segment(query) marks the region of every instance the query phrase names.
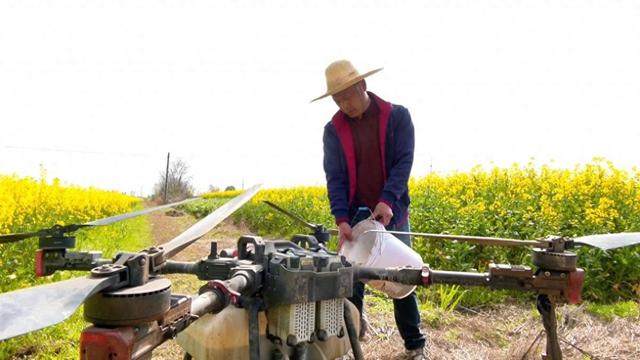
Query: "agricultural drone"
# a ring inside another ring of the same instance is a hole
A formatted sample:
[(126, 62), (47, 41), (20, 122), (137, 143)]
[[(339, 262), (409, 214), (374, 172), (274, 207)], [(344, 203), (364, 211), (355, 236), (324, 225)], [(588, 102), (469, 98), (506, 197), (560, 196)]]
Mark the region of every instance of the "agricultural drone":
[[(418, 233), (409, 234), (430, 238), (471, 242), (486, 245), (531, 246), (534, 268), (520, 265), (491, 264), (485, 273), (458, 272), (433, 270), (426, 264), (421, 268), (373, 268), (353, 265), (342, 256), (327, 249), (324, 244), (335, 231), (309, 222), (272, 203), (267, 203), (312, 230), (312, 235), (296, 235), (290, 240), (264, 240), (258, 236), (241, 236), (234, 251), (218, 250), (216, 242), (212, 242), (209, 255), (195, 262), (172, 261), (172, 257), (202, 237), (259, 192), (256, 186), (237, 196), (167, 243), (132, 253), (121, 252), (112, 259), (102, 259), (100, 252), (74, 252), (75, 238), (68, 234), (80, 228), (108, 224), (179, 204), (170, 204), (78, 225), (59, 226), (35, 232), (1, 235), (0, 243), (21, 241), (31, 237), (40, 237), (40, 247), (36, 255), (36, 272), (39, 277), (64, 269), (91, 271), (88, 277), (72, 279), (0, 294), (0, 341), (53, 325), (66, 319), (84, 302), (84, 318), (94, 325), (82, 331), (80, 342), (80, 359), (150, 359), (154, 348), (174, 337), (186, 352), (185, 359), (336, 359), (352, 350), (355, 359), (364, 359), (358, 339), (359, 315), (354, 306), (344, 299), (351, 297), (354, 280), (380, 280), (420, 286), (435, 284), (455, 284), (532, 292), (537, 294), (537, 304), (547, 336), (546, 359), (562, 360), (556, 327), (555, 306), (559, 303), (580, 303), (585, 272), (577, 266), (576, 254), (568, 251), (577, 244), (609, 249), (640, 243), (640, 233), (607, 234), (575, 238), (553, 236), (540, 240), (524, 240)], [(171, 293), (171, 281), (161, 275), (173, 273), (190, 274), (205, 282), (197, 295), (180, 295)]]

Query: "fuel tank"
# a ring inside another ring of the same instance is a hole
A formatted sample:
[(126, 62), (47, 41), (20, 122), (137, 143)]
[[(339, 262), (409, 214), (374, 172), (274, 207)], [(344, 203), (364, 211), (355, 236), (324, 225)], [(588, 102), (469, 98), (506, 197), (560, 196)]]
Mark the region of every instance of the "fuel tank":
[[(212, 360), (217, 359), (234, 360), (249, 360), (249, 313), (245, 309), (229, 306), (217, 314), (206, 314), (192, 324), (185, 330), (179, 333), (176, 340), (181, 347), (196, 360)], [(293, 346), (289, 346), (286, 339), (282, 340), (272, 335), (267, 335), (269, 310), (259, 312), (260, 360), (270, 360), (276, 358), (273, 354), (280, 354), (282, 359), (295, 359), (300, 357), (311, 360), (325, 360), (338, 358), (346, 354), (351, 348), (346, 328), (337, 335), (325, 336), (311, 336), (310, 340), (301, 342)], [(360, 324), (358, 311), (353, 304), (345, 300), (345, 304), (350, 307), (357, 333), (359, 333)], [(305, 356), (300, 356), (300, 351), (304, 352)], [(269, 339), (277, 339), (275, 342)]]

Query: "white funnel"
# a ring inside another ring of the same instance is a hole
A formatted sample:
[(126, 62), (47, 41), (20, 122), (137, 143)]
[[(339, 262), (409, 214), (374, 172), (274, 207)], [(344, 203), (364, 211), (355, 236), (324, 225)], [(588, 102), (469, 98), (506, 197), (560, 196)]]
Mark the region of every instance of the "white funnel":
[[(424, 266), (420, 255), (392, 234), (388, 233), (368, 231), (371, 230), (385, 230), (384, 226), (375, 220), (367, 219), (355, 225), (352, 230), (352, 241), (345, 241), (339, 252), (347, 258), (351, 264), (365, 267), (388, 268), (386, 267), (402, 268), (407, 267), (420, 269)], [(416, 286), (385, 281), (373, 280), (366, 282), (374, 288), (384, 292), (391, 297), (397, 299), (401, 299), (407, 296), (413, 292)]]

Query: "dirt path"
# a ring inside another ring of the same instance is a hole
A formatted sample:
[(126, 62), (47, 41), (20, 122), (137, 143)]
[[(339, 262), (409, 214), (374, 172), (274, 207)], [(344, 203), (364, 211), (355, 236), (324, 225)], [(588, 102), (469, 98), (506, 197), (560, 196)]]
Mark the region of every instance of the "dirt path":
[[(431, 320), (427, 323), (423, 318), (423, 327), (429, 339), (429, 354), (432, 360), (449, 359), (472, 360), (491, 359), (539, 359), (544, 345), (544, 340), (533, 346), (528, 356), (523, 357), (543, 328), (532, 304), (501, 304), (494, 307), (472, 311), (428, 314)], [(564, 359), (640, 359), (640, 325), (636, 319), (618, 319), (606, 322), (584, 312), (583, 307), (563, 306), (558, 309), (560, 334), (566, 342), (562, 344)], [(404, 349), (394, 321), (391, 300), (379, 300), (373, 296), (367, 296), (367, 313), (372, 327), (370, 340), (362, 344), (366, 359), (396, 360), (404, 358)], [(240, 235), (251, 233), (248, 229), (228, 222), (224, 222), (213, 231), (176, 256), (175, 260), (195, 260), (208, 255), (211, 240), (218, 240), (218, 249), (233, 247)], [(197, 221), (191, 216), (170, 217), (162, 213), (153, 213), (151, 217), (154, 238), (158, 244), (168, 241)], [(174, 292), (195, 293), (202, 283), (189, 275), (170, 275)], [(154, 351), (153, 360), (182, 359), (184, 352), (174, 341), (169, 341)], [(583, 349), (590, 357), (580, 352), (577, 348)]]
[[(209, 254), (211, 241), (215, 240), (219, 250), (234, 247), (239, 237), (251, 233), (247, 228), (233, 224), (229, 221), (224, 221), (212, 231), (176, 255), (172, 260), (185, 261), (195, 261)], [(182, 216), (169, 216), (162, 212), (158, 212), (150, 214), (150, 220), (152, 227), (152, 234), (156, 244), (166, 243), (198, 221), (193, 216), (186, 214)], [(172, 281), (172, 292), (176, 293), (191, 294), (197, 293), (203, 282), (190, 275), (171, 274), (166, 276)], [(173, 341), (168, 341), (153, 351), (153, 360), (183, 359), (184, 351)]]
[[(423, 326), (430, 339), (429, 353), (432, 360), (445, 359), (477, 360), (486, 359), (541, 359), (541, 353), (545, 345), (544, 337), (528, 352), (534, 341), (541, 333), (543, 328), (537, 312), (528, 304), (501, 304), (494, 307), (475, 312), (455, 312), (442, 315), (437, 326), (429, 326), (423, 322)], [(640, 335), (640, 325), (637, 320), (619, 319), (609, 322), (600, 320), (586, 313), (582, 307), (570, 306), (561, 306), (557, 311), (560, 316), (558, 323), (562, 345), (563, 359), (640, 359), (640, 346), (637, 341)], [(396, 330), (391, 313), (380, 312), (369, 316), (373, 326), (373, 339), (363, 346), (370, 359), (402, 359), (397, 354), (402, 352), (401, 340)]]

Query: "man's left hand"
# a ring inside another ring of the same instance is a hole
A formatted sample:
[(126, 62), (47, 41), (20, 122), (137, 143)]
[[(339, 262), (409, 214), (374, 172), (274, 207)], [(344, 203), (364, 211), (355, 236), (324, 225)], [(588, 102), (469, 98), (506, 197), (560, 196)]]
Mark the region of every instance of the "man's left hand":
[(379, 202), (376, 206), (372, 215), (372, 216), (375, 220), (380, 221), (383, 225), (387, 226), (390, 222), (393, 216), (393, 212), (391, 208), (385, 203), (383, 202)]

